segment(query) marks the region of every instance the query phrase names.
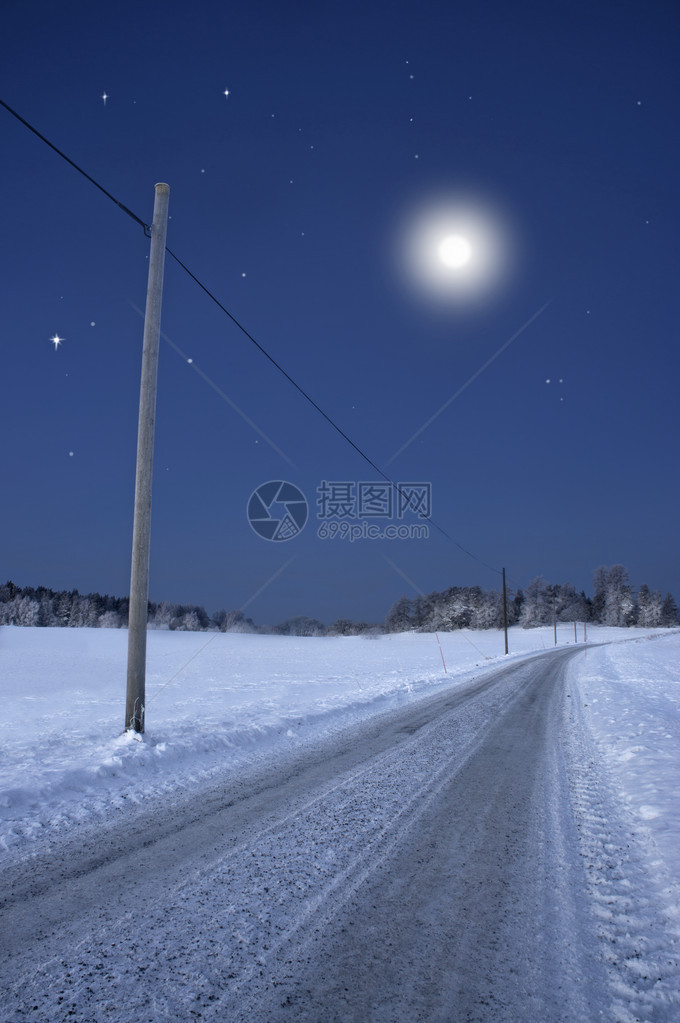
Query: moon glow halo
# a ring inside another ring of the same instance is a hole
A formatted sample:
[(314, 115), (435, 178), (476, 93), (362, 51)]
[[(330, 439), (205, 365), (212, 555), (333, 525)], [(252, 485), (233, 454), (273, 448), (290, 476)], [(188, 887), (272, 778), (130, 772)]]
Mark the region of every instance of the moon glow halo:
[(499, 205), (488, 198), (482, 199), (465, 194), (428, 198), (402, 219), (397, 249), (400, 275), (405, 286), (437, 305), (468, 306), (486, 300), (506, 283), (516, 267), (518, 252), (507, 214)]

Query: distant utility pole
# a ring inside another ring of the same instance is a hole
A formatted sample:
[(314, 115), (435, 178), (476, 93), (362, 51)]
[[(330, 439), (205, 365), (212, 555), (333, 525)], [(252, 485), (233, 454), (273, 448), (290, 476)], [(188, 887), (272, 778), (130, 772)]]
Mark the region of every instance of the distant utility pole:
[(502, 585), (503, 607), (503, 619), (505, 643), (505, 654), (508, 655), (508, 636), (507, 613), (507, 603), (506, 586), (505, 567), (502, 570)]
[(139, 411), (131, 574), (130, 592), (127, 680), (125, 729), (144, 733), (147, 619), (148, 612), (150, 531), (153, 459), (158, 362), (163, 282), (170, 187), (162, 182), (155, 186), (154, 216), (152, 224), (144, 330)]
[(556, 598), (553, 594), (553, 616), (554, 638), (554, 645), (557, 646), (557, 627), (556, 610)]

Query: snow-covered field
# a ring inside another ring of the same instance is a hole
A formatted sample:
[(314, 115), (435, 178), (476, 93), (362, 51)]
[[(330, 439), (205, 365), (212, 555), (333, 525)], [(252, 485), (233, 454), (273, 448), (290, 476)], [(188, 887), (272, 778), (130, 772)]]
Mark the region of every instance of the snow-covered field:
[[(9, 850), (79, 821), (90, 821), (124, 806), (197, 785), (227, 769), (269, 758), (374, 713), (411, 702), (451, 683), (464, 682), (499, 664), (554, 645), (553, 629), (510, 630), (510, 658), (504, 657), (502, 632), (391, 635), (369, 640), (361, 637), (301, 638), (230, 634), (153, 632), (148, 633), (146, 734), (142, 740), (122, 730), (126, 680), (127, 634), (126, 630), (3, 627), (0, 631), (0, 849)], [(667, 631), (589, 627), (588, 654), (571, 668), (583, 693), (584, 713), (621, 791), (680, 878), (680, 634)], [(573, 626), (558, 627), (558, 645), (574, 644)], [(583, 626), (578, 627), (577, 640), (583, 644)]]

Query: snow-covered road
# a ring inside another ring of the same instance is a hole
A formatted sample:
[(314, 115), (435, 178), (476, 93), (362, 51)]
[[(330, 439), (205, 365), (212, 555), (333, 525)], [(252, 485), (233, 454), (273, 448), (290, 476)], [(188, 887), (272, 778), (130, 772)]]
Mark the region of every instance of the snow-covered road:
[(4, 880), (0, 956), (3, 1021), (158, 1023), (165, 1021), (424, 1021), (518, 1023), (668, 1021), (680, 1019), (678, 955), (657, 937), (654, 948), (636, 938), (636, 923), (655, 916), (654, 935), (666, 907), (633, 837), (617, 818), (582, 724), (583, 709), (566, 667), (584, 651), (574, 648), (534, 656), (380, 716), (276, 759), (276, 771), (261, 764), (206, 789), (200, 801), (168, 799), (155, 808), (84, 829), (32, 857), (10, 861)]

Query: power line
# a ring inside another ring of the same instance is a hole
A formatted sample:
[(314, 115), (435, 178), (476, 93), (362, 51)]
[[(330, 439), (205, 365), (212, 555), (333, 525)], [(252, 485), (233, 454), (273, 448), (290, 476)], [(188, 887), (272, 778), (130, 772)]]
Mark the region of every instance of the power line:
[[(184, 271), (302, 396), (379, 476), (393, 487), (398, 494), (410, 505), (410, 500), (395, 481), (374, 462), (317, 403), (232, 314), (171, 249), (166, 246), (165, 250)], [(16, 111), (0, 98), (0, 104), (21, 123), (84, 177), (132, 219), (143, 228), (145, 235), (150, 236), (151, 227), (127, 207), (41, 133)], [(498, 575), (502, 575), (501, 570), (489, 565), (457, 541), (429, 515), (421, 516), (432, 524), (437, 531), (452, 543), (463, 553)]]
[[(395, 481), (374, 462), (342, 429), (265, 349), (241, 323), (226, 308), (221, 302), (188, 268), (170, 249), (166, 247), (168, 253), (204, 292), (227, 316), (235, 325), (312, 406), (365, 461), (405, 500), (407, 508), (411, 501)], [(502, 571), (492, 567), (460, 544), (430, 516), (426, 514), (425, 518), (445, 537), (465, 554), (500, 575)]]
[(373, 469), (377, 472), (388, 482), (396, 485), (342, 429), (314, 400), (267, 351), (239, 321), (226, 308), (222, 303), (192, 272), (170, 249), (166, 248), (167, 252), (187, 274), (234, 324), (255, 346), (269, 361), (296, 389), (305, 399)]
[(130, 209), (117, 199), (100, 184), (43, 135), (4, 101), (0, 98), (0, 104), (35, 135), (97, 188), (137, 223), (143, 228), (146, 235), (150, 236), (150, 226), (134, 214)]

